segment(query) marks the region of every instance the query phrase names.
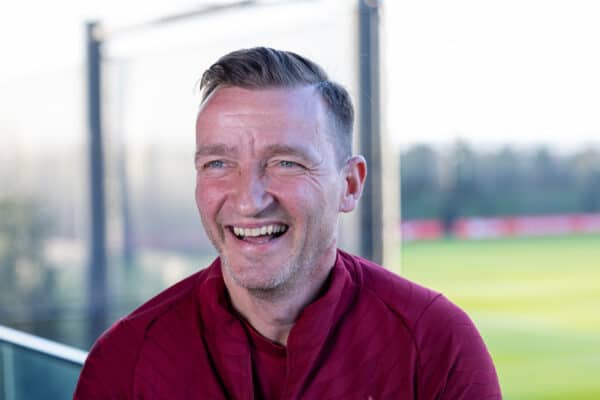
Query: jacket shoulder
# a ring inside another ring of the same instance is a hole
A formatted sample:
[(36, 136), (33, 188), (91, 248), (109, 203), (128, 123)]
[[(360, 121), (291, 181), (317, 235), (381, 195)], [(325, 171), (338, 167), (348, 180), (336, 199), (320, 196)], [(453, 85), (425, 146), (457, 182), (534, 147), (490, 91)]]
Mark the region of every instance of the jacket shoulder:
[(409, 331), (417, 353), (418, 383), (418, 390), (423, 398), (450, 399), (460, 398), (469, 399), (501, 399), (499, 383), (492, 359), (483, 340), (474, 323), (464, 311), (441, 294), (397, 275), (376, 264), (362, 258), (345, 254), (347, 265), (352, 264), (349, 269), (357, 285), (384, 304), (391, 313), (395, 314)]
[(214, 264), (210, 267), (198, 272), (184, 279), (155, 296), (128, 315), (120, 319), (99, 337), (92, 347), (82, 369), (74, 395), (74, 399), (114, 399), (131, 398), (133, 391), (134, 373), (139, 355), (145, 340), (147, 333), (158, 320), (171, 310), (194, 299), (195, 289), (208, 277)]
[(424, 312), (442, 295), (438, 292), (427, 288), (398, 275), (373, 262), (360, 257), (340, 252), (353, 280), (362, 292), (366, 292), (378, 299), (393, 313), (403, 320), (406, 326), (412, 330)]

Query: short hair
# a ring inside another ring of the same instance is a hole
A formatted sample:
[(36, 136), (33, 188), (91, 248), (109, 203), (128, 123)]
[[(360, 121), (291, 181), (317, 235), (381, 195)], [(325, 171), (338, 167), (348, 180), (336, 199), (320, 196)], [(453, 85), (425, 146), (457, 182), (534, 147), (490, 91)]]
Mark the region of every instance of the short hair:
[(247, 89), (290, 88), (313, 85), (324, 101), (332, 118), (335, 137), (334, 145), (339, 165), (343, 164), (352, 154), (352, 140), (354, 117), (354, 110), (351, 98), (346, 89), (340, 84), (330, 80), (325, 71), (316, 63), (304, 57), (289, 51), (283, 51), (265, 47), (236, 50), (222, 57), (204, 72), (200, 81), (200, 87), (203, 103), (219, 86), (230, 87), (239, 87)]

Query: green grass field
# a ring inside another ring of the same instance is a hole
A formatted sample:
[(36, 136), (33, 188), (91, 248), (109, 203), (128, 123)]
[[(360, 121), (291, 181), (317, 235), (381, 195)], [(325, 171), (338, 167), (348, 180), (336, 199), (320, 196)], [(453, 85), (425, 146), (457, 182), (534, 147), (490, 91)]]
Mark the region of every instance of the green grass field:
[(479, 328), (495, 361), (505, 400), (562, 400), (600, 399), (600, 235), (475, 241), (446, 241), (409, 243), (402, 246), (402, 275), (410, 279), (442, 292), (468, 312)]

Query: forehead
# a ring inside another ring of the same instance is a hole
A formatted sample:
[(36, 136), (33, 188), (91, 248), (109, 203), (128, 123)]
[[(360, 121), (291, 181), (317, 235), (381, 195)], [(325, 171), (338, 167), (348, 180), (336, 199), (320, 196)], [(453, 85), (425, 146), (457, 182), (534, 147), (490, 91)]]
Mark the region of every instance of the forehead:
[(265, 135), (277, 133), (296, 133), (305, 136), (310, 133), (316, 134), (325, 129), (327, 119), (324, 102), (312, 86), (306, 86), (297, 88), (247, 89), (236, 87), (220, 87), (212, 93), (202, 106), (198, 114), (196, 126), (198, 140), (210, 138), (216, 136), (222, 137), (230, 133), (252, 133)]

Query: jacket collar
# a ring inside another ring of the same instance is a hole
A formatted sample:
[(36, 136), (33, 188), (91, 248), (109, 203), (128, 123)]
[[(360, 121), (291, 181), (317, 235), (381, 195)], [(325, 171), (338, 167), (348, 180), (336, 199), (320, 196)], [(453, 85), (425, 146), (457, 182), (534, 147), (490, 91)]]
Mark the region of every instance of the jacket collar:
[[(205, 343), (225, 388), (232, 398), (249, 399), (248, 394), (248, 385), (252, 385), (252, 374), (249, 342), (241, 320), (231, 305), (223, 279), (220, 259), (216, 259), (208, 269), (206, 278), (201, 284), (197, 292), (201, 324)], [(354, 300), (356, 291), (351, 274), (354, 270), (350, 256), (338, 250), (336, 261), (319, 297), (302, 311), (291, 331), (287, 342), (288, 368), (286, 388), (284, 398), (297, 392), (311, 370), (333, 329)]]

